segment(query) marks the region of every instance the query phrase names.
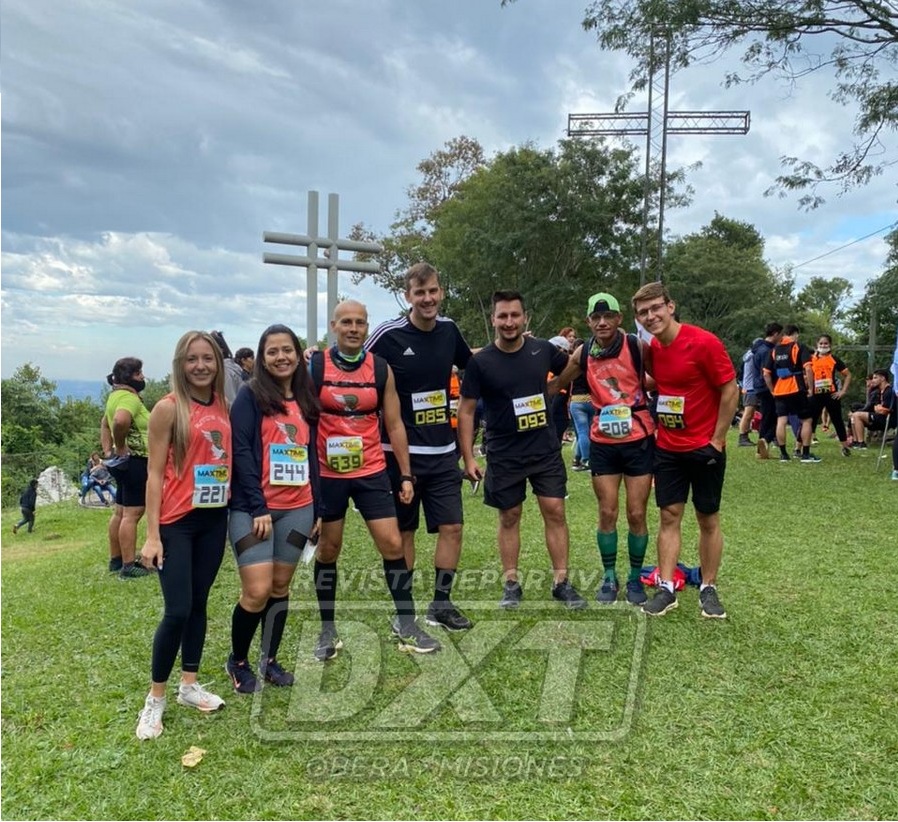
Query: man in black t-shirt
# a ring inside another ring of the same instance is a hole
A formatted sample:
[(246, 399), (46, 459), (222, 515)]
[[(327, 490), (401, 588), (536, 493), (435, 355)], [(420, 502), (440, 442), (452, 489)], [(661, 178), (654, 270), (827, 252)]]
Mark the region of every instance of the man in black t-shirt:
[(383, 437), (388, 469), (397, 499), (397, 512), (405, 557), (409, 570), (415, 566), (415, 533), (419, 525), (419, 511), (423, 504), (428, 533), (436, 533), (434, 597), (427, 611), (426, 623), (453, 631), (470, 629), (472, 623), (451, 603), (450, 596), (461, 551), (463, 518), (461, 493), (462, 475), (458, 466), (455, 431), (451, 423), (449, 387), (453, 366), (465, 368), (472, 353), (454, 322), (439, 315), (443, 294), (437, 270), (424, 262), (412, 266), (406, 274), (406, 299), (411, 307), (407, 316), (380, 324), (366, 341), (365, 348), (385, 359), (392, 369), (408, 439), (412, 473), (415, 478), (415, 495), (411, 504), (404, 504), (398, 498), (400, 473), (388, 439)]
[(462, 383), (458, 417), (459, 441), (465, 464), (465, 476), (477, 482), (483, 477), (473, 454), (473, 420), (477, 400), (483, 398), (485, 422), (489, 431), (484, 503), (499, 510), (499, 550), (505, 578), (502, 607), (517, 607), (522, 597), (522, 588), (518, 580), (518, 561), (520, 550), (520, 522), (528, 479), (537, 499), (545, 527), (547, 547), (552, 562), (554, 581), (552, 596), (571, 608), (583, 608), (587, 604), (567, 579), (569, 536), (565, 515), (566, 473), (559, 442), (552, 427), (546, 385), (549, 372), (560, 373), (567, 364), (568, 357), (547, 341), (523, 336), (527, 319), (522, 295), (515, 291), (496, 291), (492, 298), (492, 324), (496, 332), (496, 340), (471, 358)]

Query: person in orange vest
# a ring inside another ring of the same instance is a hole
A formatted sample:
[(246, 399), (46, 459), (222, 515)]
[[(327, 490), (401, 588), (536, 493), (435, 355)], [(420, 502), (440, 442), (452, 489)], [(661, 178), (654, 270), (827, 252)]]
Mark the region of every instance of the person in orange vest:
[(800, 421), (801, 461), (805, 463), (820, 463), (820, 458), (810, 452), (813, 412), (809, 401), (813, 394), (813, 370), (811, 366), (812, 351), (798, 341), (800, 330), (797, 325), (789, 324), (784, 328), (784, 336), (771, 352), (768, 362), (762, 371), (765, 381), (775, 400), (777, 419), (776, 435), (780, 453), (780, 462), (791, 460), (786, 447), (786, 428), (789, 415), (794, 413)]
[[(813, 395), (811, 399), (811, 407), (814, 417), (814, 427), (820, 419), (823, 412), (827, 412), (842, 448), (842, 456), (851, 456), (851, 450), (847, 441), (847, 434), (842, 412), (841, 401), (851, 382), (851, 373), (843, 361), (832, 354), (832, 344), (830, 335), (821, 335), (817, 342), (817, 348), (811, 359), (811, 365), (813, 372)], [(836, 383), (836, 373), (842, 377), (841, 388)]]

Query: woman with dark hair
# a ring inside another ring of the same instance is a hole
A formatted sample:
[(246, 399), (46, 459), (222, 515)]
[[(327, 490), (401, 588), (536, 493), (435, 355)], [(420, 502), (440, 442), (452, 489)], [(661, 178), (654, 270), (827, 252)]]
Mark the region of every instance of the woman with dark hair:
[(224, 385), (225, 395), (229, 408), (233, 403), (237, 394), (246, 378), (245, 373), (239, 362), (234, 356), (221, 331), (214, 330), (209, 332), (211, 337), (216, 343), (221, 353), (224, 364), (224, 375), (225, 381)]
[(241, 595), (232, 615), (232, 651), (225, 667), (238, 694), (256, 691), (260, 686), (247, 658), (257, 628), (262, 625), (260, 676), (275, 686), (292, 686), (294, 677), (276, 661), (286, 622), (290, 584), (304, 544), (319, 529), (313, 501), (317, 497), (318, 467), (313, 428), (318, 422), (319, 407), (304, 360), (299, 340), (289, 327), (277, 323), (262, 333), (255, 359), (254, 374), (246, 389), (239, 392), (231, 410), (234, 456), (234, 466), (229, 531), (241, 580)]
[(116, 481), (116, 507), (108, 527), (108, 534), (110, 554), (109, 570), (119, 572), (119, 578), (123, 580), (145, 576), (148, 571), (135, 562), (137, 527), (145, 509), (148, 446), (147, 437), (149, 414), (139, 395), (146, 385), (142, 370), (142, 360), (132, 357), (118, 359), (106, 380), (113, 389), (107, 398), (105, 412), (101, 422), (100, 438), (108, 469)]
[(225, 703), (198, 683), (197, 677), (206, 635), (208, 595), (222, 562), (227, 534), (227, 509), (231, 460), (231, 433), (227, 407), (223, 394), (223, 359), (211, 336), (198, 330), (184, 333), (176, 346), (171, 373), (171, 392), (155, 405), (149, 420), (149, 460), (147, 490), (147, 536), (140, 559), (146, 567), (157, 568), (164, 601), (164, 614), (154, 634), (151, 670), (151, 688), (140, 714), (136, 734), (139, 739), (154, 739), (163, 732), (162, 718), (166, 705), (166, 687), (180, 649), (181, 672), (177, 703), (205, 712), (217, 711)]

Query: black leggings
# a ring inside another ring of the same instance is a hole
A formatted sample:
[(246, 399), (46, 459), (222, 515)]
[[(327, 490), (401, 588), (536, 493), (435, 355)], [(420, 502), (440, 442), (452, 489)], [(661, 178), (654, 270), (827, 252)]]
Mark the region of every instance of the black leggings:
[(158, 573), (166, 609), (154, 635), (152, 659), (152, 681), (158, 683), (166, 682), (170, 676), (180, 647), (183, 672), (198, 672), (203, 649), (207, 625), (206, 610), (208, 596), (222, 561), (226, 542), (228, 514), (225, 508), (217, 509), (195, 509), (174, 523), (159, 526), (163, 549), (163, 569)]
[(820, 419), (823, 408), (828, 411), (839, 442), (844, 443), (847, 438), (847, 434), (844, 422), (842, 409), (840, 400), (835, 398), (830, 392), (823, 394), (814, 394), (810, 400), (810, 405), (813, 412), (813, 423), (815, 431)]

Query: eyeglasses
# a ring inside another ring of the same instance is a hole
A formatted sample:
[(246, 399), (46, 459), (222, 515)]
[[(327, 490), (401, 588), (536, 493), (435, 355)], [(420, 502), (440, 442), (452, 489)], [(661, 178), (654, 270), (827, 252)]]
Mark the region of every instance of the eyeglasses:
[(636, 317), (642, 319), (647, 317), (651, 314), (658, 314), (669, 304), (665, 302), (659, 302), (636, 311)]

